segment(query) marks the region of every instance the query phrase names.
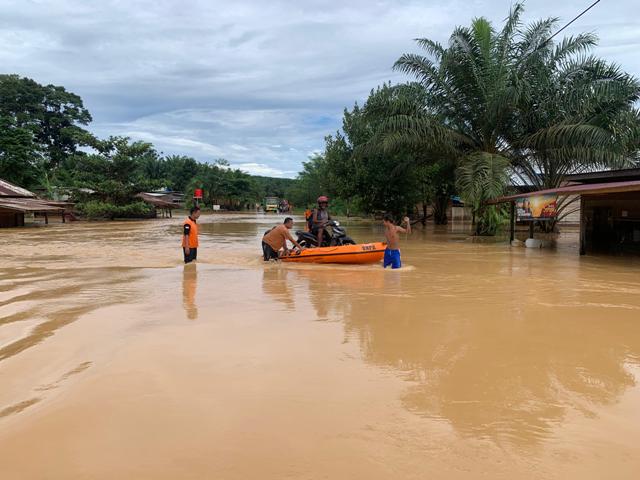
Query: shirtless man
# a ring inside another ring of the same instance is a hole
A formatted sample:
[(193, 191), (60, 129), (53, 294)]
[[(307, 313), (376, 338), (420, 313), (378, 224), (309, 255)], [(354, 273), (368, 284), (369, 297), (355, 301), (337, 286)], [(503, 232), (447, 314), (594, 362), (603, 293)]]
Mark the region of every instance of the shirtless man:
[(411, 234), (411, 227), (409, 217), (404, 217), (403, 222), (406, 226), (406, 228), (396, 225), (395, 224), (393, 216), (389, 214), (385, 214), (383, 221), (387, 246), (384, 253), (384, 261), (383, 266), (385, 268), (391, 265), (392, 269), (396, 269), (401, 268), (401, 259), (399, 247), (400, 240), (399, 237), (399, 233)]

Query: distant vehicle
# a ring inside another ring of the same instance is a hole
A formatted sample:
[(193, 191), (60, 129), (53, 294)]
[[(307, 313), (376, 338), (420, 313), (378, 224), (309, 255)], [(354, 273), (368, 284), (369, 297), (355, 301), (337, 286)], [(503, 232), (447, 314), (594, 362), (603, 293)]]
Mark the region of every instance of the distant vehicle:
[(280, 202), (279, 198), (275, 197), (266, 197), (264, 200), (264, 211), (267, 212), (278, 212)]
[(278, 210), (280, 214), (281, 213), (289, 213), (291, 210), (290, 206), (287, 200), (285, 199), (284, 199), (280, 201)]

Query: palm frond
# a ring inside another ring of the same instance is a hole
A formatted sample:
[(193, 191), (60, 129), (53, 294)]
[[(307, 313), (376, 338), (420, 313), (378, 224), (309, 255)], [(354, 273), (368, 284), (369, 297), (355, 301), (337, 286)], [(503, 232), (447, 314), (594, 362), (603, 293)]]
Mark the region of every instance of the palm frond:
[(435, 41), (425, 38), (418, 38), (414, 40), (417, 44), (429, 54), (439, 59), (442, 57), (445, 52), (444, 48), (439, 42)]
[(592, 33), (582, 33), (574, 37), (566, 37), (562, 39), (560, 43), (556, 45), (552, 56), (550, 60), (553, 63), (560, 62), (573, 55), (584, 54), (597, 45), (597, 36)]

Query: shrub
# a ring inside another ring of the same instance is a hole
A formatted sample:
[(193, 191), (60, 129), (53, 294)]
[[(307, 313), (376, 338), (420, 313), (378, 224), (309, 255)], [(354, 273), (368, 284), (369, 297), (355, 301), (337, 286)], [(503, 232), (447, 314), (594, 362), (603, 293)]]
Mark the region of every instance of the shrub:
[(503, 205), (490, 205), (483, 209), (480, 216), (476, 220), (476, 231), (479, 236), (495, 236), (501, 231), (508, 221), (509, 215), (506, 209)]
[(83, 215), (90, 219), (108, 218), (113, 219), (118, 207), (110, 203), (97, 200), (93, 200), (85, 203), (80, 203), (75, 206), (80, 212)]
[(140, 201), (120, 206), (115, 205), (111, 203), (97, 200), (77, 204), (76, 207), (80, 213), (90, 219), (103, 219), (126, 218), (149, 218), (155, 216), (155, 210), (153, 206)]
[(155, 216), (155, 208), (151, 205), (141, 201), (137, 201), (123, 206), (118, 207), (117, 216), (119, 218), (150, 218)]

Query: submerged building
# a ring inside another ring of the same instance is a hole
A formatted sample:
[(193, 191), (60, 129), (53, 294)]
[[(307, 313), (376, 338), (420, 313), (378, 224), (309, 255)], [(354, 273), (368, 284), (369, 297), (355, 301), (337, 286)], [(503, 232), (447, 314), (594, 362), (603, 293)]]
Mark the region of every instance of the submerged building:
[(42, 214), (47, 224), (49, 219), (49, 214), (53, 214), (60, 215), (64, 223), (65, 219), (64, 214), (66, 204), (47, 201), (37, 198), (36, 194), (30, 191), (0, 179), (0, 227), (17, 227), (24, 226), (25, 222), (25, 214)]
[(640, 254), (640, 168), (594, 172), (568, 176), (566, 184), (557, 188), (518, 194), (501, 198), (497, 202), (509, 202), (512, 208), (511, 235), (513, 240), (515, 229), (515, 202), (523, 197), (558, 196), (579, 198), (579, 206), (576, 210), (575, 216), (578, 220), (580, 228), (580, 254), (595, 253), (627, 253)]
[(615, 253), (631, 252), (640, 254), (640, 168), (631, 169), (597, 172), (569, 176), (568, 180), (577, 188), (581, 190), (580, 223), (581, 227), (580, 254), (592, 252)]

